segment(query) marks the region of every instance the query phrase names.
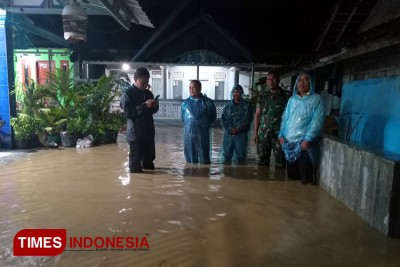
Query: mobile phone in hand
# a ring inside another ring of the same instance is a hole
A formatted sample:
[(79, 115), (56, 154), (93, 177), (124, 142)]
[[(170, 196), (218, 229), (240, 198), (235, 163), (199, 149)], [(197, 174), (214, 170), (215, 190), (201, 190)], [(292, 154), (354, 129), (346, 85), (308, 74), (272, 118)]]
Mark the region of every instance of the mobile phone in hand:
[(158, 99), (160, 96), (161, 95), (157, 95), (154, 99), (154, 101), (158, 101)]

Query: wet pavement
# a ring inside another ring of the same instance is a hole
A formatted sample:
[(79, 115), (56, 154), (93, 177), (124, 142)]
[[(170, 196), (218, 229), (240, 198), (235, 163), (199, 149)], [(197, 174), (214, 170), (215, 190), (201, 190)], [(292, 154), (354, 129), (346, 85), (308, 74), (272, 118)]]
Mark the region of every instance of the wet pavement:
[[(181, 127), (156, 127), (156, 170), (137, 174), (128, 173), (128, 146), (121, 138), (118, 143), (82, 149), (70, 148), (24, 151), (0, 151), (0, 266), (219, 266), (400, 266), (400, 240), (387, 237), (370, 226), (318, 186), (303, 185), (298, 181), (288, 181), (284, 172), (273, 168), (256, 166), (255, 144), (250, 145), (249, 161), (248, 165), (222, 165), (220, 159), (221, 129), (213, 129), (213, 162), (209, 165), (186, 164), (184, 160)], [(134, 251), (96, 251), (90, 250), (74, 251), (70, 249), (55, 257), (13, 257), (13, 237), (19, 230), (29, 228), (38, 229), (67, 228), (67, 236), (84, 237), (146, 237), (150, 250)]]

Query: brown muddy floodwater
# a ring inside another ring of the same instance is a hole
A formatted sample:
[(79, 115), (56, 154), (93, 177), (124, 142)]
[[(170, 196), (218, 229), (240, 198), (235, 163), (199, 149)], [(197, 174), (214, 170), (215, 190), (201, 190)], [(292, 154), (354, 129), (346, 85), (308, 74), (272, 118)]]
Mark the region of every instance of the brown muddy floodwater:
[[(4, 163), (0, 163), (0, 266), (160, 266), (215, 266), (219, 267), (244, 266), (341, 266), (400, 266), (400, 240), (388, 238), (370, 226), (343, 205), (317, 186), (304, 186), (298, 181), (288, 181), (284, 172), (265, 167), (257, 167), (254, 143), (250, 147), (249, 165), (222, 165), (218, 159), (220, 153), (221, 129), (213, 129), (213, 161), (211, 165), (194, 165), (184, 163), (181, 126), (158, 126), (156, 138), (157, 158), (155, 162), (156, 170), (139, 174), (127, 173), (128, 147), (125, 140), (112, 144), (83, 149), (65, 148), (37, 151)], [(68, 248), (59, 255), (52, 257), (37, 256), (13, 257), (13, 237), (19, 230), (28, 228), (39, 229), (67, 229), (67, 237), (145, 237), (149, 244), (149, 251), (98, 251), (88, 250), (74, 251)]]

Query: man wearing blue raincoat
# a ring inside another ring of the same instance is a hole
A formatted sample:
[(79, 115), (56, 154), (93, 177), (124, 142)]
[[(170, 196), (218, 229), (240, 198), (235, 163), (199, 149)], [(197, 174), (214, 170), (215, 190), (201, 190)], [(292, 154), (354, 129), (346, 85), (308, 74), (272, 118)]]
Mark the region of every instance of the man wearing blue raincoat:
[(300, 73), (296, 80), (293, 90), (293, 95), (289, 100), (282, 116), (281, 128), (278, 137), (284, 151), (287, 162), (287, 174), (290, 179), (300, 179), (303, 184), (311, 183), (315, 183), (315, 176), (318, 165), (319, 157), (319, 147), (325, 116), (325, 109), (324, 102), (321, 96), (315, 93), (311, 81), (309, 74), (305, 73)]
[(245, 163), (247, 156), (248, 134), (252, 120), (253, 114), (252, 108), (249, 102), (242, 98), (243, 94), (243, 88), (239, 85), (235, 85), (231, 92), (231, 99), (233, 100), (225, 105), (221, 119), (221, 123), (224, 131), (223, 138), (223, 154), (225, 163), (230, 163), (235, 152), (238, 163)]
[(189, 87), (190, 96), (182, 103), (181, 110), (181, 116), (184, 126), (184, 154), (187, 163), (195, 163), (210, 164), (210, 131), (212, 123), (214, 123), (216, 119), (216, 108), (214, 102), (209, 98), (201, 93), (201, 82), (197, 80), (191, 80)]

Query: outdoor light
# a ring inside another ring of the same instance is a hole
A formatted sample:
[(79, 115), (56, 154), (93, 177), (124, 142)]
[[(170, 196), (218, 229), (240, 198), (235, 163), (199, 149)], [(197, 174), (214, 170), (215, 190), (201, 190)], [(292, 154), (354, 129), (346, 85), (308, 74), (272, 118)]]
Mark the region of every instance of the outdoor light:
[(64, 38), (69, 41), (73, 43), (79, 41), (86, 41), (87, 24), (88, 24), (87, 14), (84, 9), (80, 5), (80, 4), (75, 1), (71, 1), (68, 5), (65, 6), (62, 12), (63, 25), (64, 33)]
[(130, 69), (130, 66), (127, 64), (125, 62), (122, 66), (122, 68), (125, 72), (126, 71)]

